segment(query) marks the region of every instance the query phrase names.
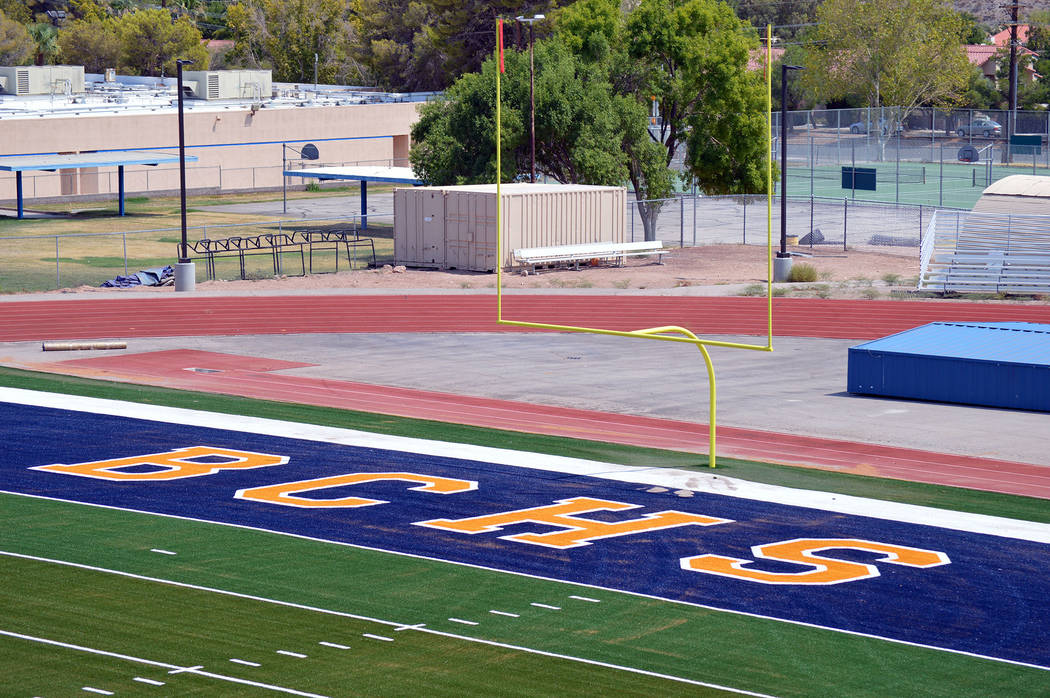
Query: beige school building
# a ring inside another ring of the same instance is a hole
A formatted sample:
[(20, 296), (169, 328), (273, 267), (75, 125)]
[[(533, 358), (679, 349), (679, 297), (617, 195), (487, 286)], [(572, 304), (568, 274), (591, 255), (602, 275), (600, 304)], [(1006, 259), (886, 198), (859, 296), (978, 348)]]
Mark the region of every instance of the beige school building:
[[(387, 94), (346, 87), (270, 84), (268, 71), (204, 71), (184, 76), (184, 115), (186, 154), (197, 159), (187, 164), (187, 189), (192, 193), (217, 193), (283, 187), (282, 168), (295, 169), (301, 166), (363, 164), (407, 166), (411, 126), (417, 121), (420, 102), (433, 95)], [(12, 71), (8, 81), (0, 67), (0, 157), (44, 154), (106, 152), (131, 150), (178, 154), (178, 110), (174, 79), (83, 76), (83, 68), (62, 66), (31, 67), (33, 82)], [(101, 198), (116, 196), (119, 186), (116, 166), (23, 173), (23, 194), (27, 208), (35, 202), (70, 197)], [(178, 164), (125, 167), (125, 188), (128, 195), (178, 191), (179, 185)], [(16, 198), (16, 180), (14, 172), (0, 172), (0, 206), (12, 207)], [(297, 153), (307, 143), (316, 145), (320, 159), (302, 164)], [(286, 185), (301, 187), (305, 180), (290, 177)]]

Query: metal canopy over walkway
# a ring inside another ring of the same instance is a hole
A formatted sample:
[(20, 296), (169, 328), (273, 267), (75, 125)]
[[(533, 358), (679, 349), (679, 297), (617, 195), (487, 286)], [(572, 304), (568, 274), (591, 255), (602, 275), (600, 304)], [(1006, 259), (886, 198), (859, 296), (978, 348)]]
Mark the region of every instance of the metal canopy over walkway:
[[(179, 162), (179, 155), (165, 152), (128, 150), (78, 153), (38, 154), (0, 157), (0, 171), (15, 172), (16, 180), (17, 218), (24, 218), (24, 203), (22, 177), (23, 171), (48, 171), (115, 166), (118, 171), (118, 199), (119, 215), (125, 215), (125, 190), (124, 181), (125, 167), (131, 165), (155, 166), (166, 163)], [(198, 157), (186, 155), (185, 162), (196, 162)]]

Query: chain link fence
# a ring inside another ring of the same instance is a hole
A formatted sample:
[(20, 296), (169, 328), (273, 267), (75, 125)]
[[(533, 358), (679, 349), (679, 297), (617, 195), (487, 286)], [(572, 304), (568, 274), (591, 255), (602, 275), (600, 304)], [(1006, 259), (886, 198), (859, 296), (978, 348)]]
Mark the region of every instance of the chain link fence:
[[(161, 228), (137, 231), (33, 236), (0, 237), (0, 293), (35, 292), (83, 286), (98, 286), (104, 281), (141, 270), (175, 264), (179, 255), (182, 228)], [(373, 240), (378, 264), (390, 263), (393, 258), (392, 214), (369, 212), (369, 230), (360, 231), (358, 218), (280, 220), (187, 227), (187, 241), (238, 237), (245, 238), (286, 233), (318, 233), (347, 229)], [(276, 265), (286, 273), (297, 274), (301, 268), (299, 251), (285, 250), (276, 261), (270, 252), (215, 258), (216, 279), (233, 280), (243, 277), (251, 279), (271, 278)], [(316, 246), (303, 252), (311, 256), (302, 262), (315, 273), (364, 268), (371, 264), (372, 258), (355, 249), (332, 246), (326, 250)], [(206, 281), (207, 269), (203, 259), (195, 259), (197, 282)]]
[[(788, 197), (786, 234), (804, 247), (833, 246), (842, 249), (868, 247), (893, 247), (912, 248), (918, 253), (924, 228), (935, 209), (931, 207), (892, 203), (853, 200), (848, 198)], [(766, 196), (711, 196), (685, 195), (658, 201), (661, 205), (656, 228), (656, 238), (671, 246), (692, 246), (716, 244), (743, 244), (766, 245), (770, 223), (775, 244), (779, 244), (781, 225), (781, 197), (774, 197), (771, 217), (767, 214)], [(628, 203), (628, 236), (631, 241), (644, 239), (643, 225), (634, 201)]]
[[(87, 285), (96, 286), (116, 276), (175, 263), (182, 232), (178, 227), (124, 232), (10, 237), (0, 239), (0, 293), (43, 291)], [(918, 256), (924, 228), (933, 213), (934, 207), (854, 200), (848, 198), (788, 197), (786, 233), (801, 249), (890, 249)], [(775, 246), (780, 240), (780, 198), (774, 196), (771, 219), (767, 214), (766, 196), (704, 196), (688, 194), (661, 200), (655, 236), (669, 247), (726, 244), (765, 245), (770, 224)], [(188, 241), (298, 232), (358, 231), (359, 221), (356, 215), (334, 219), (315, 218), (190, 227), (186, 232)], [(369, 211), (369, 229), (360, 233), (374, 241), (378, 265), (393, 262), (393, 212)], [(261, 279), (273, 276), (274, 263), (268, 254), (252, 254), (243, 259), (246, 278)], [(216, 279), (232, 280), (241, 278), (241, 260), (235, 256), (215, 259)], [(645, 238), (636, 203), (630, 199), (627, 214), (627, 237), (634, 242)], [(317, 251), (311, 263), (314, 273), (336, 271), (335, 255), (346, 252)], [(283, 252), (279, 267), (290, 275), (301, 269), (298, 253)], [(339, 262), (339, 270), (365, 268), (372, 258), (362, 256)], [(199, 259), (196, 270), (198, 283), (206, 280), (206, 265)]]

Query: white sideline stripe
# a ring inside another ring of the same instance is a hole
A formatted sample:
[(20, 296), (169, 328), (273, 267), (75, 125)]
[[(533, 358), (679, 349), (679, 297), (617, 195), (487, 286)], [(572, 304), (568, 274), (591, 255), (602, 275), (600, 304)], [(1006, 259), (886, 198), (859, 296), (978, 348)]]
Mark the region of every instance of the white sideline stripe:
[(164, 686), (165, 682), (160, 681), (152, 679), (141, 677), (135, 677), (133, 680), (137, 682), (144, 683), (149, 685), (158, 686)]
[(447, 619), (452, 622), (472, 626), (476, 626), (480, 624), (477, 622), (451, 617)]
[(101, 689), (86, 686), (81, 688), (83, 691), (88, 692), (104, 695), (114, 695), (113, 692)]
[(533, 602), (529, 605), (536, 607), (552, 610), (561, 610), (561, 607), (551, 605), (547, 604)]
[[(176, 670), (168, 673), (190, 673), (209, 678), (276, 691), (309, 698), (329, 698), (322, 695), (292, 689), (209, 672), (201, 671), (201, 667), (181, 667), (163, 662), (155, 661), (94, 648), (8, 631), (0, 629), (0, 635), (33, 642), (134, 662), (162, 668)], [(85, 687), (85, 690), (98, 690)]]
[(251, 667), (260, 667), (262, 664), (242, 659), (235, 658), (230, 658), (229, 662)]
[[(373, 622), (378, 624), (395, 626), (395, 630), (416, 629), (420, 632), (545, 656), (622, 670), (627, 672), (660, 677), (679, 682), (715, 688), (745, 695), (759, 696), (764, 695), (721, 685), (653, 672), (633, 667), (615, 665), (579, 657), (561, 654), (428, 628), (424, 624), (410, 625), (328, 609), (187, 583), (150, 577), (122, 571), (0, 550), (0, 555), (55, 564), (196, 590), (330, 615)], [(700, 604), (670, 600), (651, 595), (594, 587), (602, 590), (642, 598), (646, 598), (738, 615), (878, 640), (900, 645), (932, 650), (1012, 665), (1050, 671), (1050, 667), (970, 652), (815, 624)], [(560, 580), (510, 572), (514, 575), (568, 584)], [(390, 640), (367, 634), (363, 636)]]
[(363, 637), (376, 640), (388, 642), (392, 642), (395, 640), (392, 638), (373, 634), (366, 633), (362, 634), (362, 638)]
[(154, 549), (150, 549), (150, 552), (172, 556), (178, 555), (174, 552), (161, 549), (152, 548)]
[(520, 614), (513, 613), (496, 610), (490, 610), (489, 613), (492, 614), (509, 617), (515, 618), (519, 618)]
[(343, 650), (347, 650), (352, 649), (348, 646), (336, 643), (322, 641), (317, 644), (323, 646)]
[(282, 655), (300, 659), (309, 657), (308, 655), (291, 651), (283, 650), (277, 650), (276, 653)]
[(282, 437), (488, 462), (518, 467), (680, 489), (894, 521), (1050, 544), (1050, 524), (1046, 524), (845, 495), (762, 484), (709, 473), (662, 468), (645, 468), (472, 445), (393, 436), (339, 428), (103, 399), (0, 387), (0, 401), (72, 411), (77, 411)]
[(572, 595), (568, 598), (593, 603), (600, 603), (601, 601), (597, 599), (586, 597), (576, 595)]

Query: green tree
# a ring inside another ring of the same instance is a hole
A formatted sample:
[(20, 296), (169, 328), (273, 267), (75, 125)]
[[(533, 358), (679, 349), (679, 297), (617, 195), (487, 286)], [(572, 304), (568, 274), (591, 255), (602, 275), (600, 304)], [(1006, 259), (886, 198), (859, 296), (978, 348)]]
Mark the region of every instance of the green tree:
[(130, 70), (142, 75), (174, 75), (177, 69), (176, 60), (180, 58), (192, 60), (194, 70), (206, 70), (208, 66), (208, 52), (202, 44), (200, 32), (187, 20), (173, 21), (170, 12), (159, 10), (144, 10), (124, 15), (118, 19), (118, 29), (123, 47), (123, 63)]
[(977, 66), (971, 66), (970, 74), (966, 89), (961, 95), (956, 106), (968, 109), (998, 109), (1004, 103), (1004, 99), (997, 89), (993, 81), (986, 77), (981, 69)]
[(25, 25), (33, 22), (34, 14), (29, 4), (23, 0), (0, 0), (0, 13), (4, 14), (8, 20)]
[(398, 91), (421, 91), (440, 90), (448, 85), (448, 78), (443, 69), (444, 57), (434, 44), (427, 28), (433, 22), (433, 13), (426, 3), (419, 0), (353, 0), (351, 20), (355, 29), (350, 51), (366, 73), (371, 83), (384, 89)]
[[(617, 0), (582, 0), (556, 14), (559, 35), (593, 61), (595, 70), (604, 70), (617, 94), (634, 100), (644, 140), (628, 139), (629, 177), (640, 201), (638, 207), (647, 240), (655, 239), (655, 225), (662, 203), (642, 203), (670, 195), (674, 163), (679, 162), (685, 179), (710, 194), (763, 192), (765, 188), (765, 102), (761, 75), (746, 70), (750, 51), (758, 46), (756, 32), (734, 15), (727, 5), (715, 0), (642, 0), (630, 14), (621, 13)], [(656, 118), (647, 130), (644, 126), (650, 104), (656, 109)]]
[(37, 65), (43, 65), (54, 64), (55, 60), (60, 52), (57, 36), (57, 30), (53, 25), (46, 23), (31, 23), (26, 28), (36, 45), (36, 52), (35, 59)]
[(976, 16), (968, 12), (960, 12), (961, 24), (960, 39), (963, 44), (983, 44), (987, 43), (990, 32), (989, 27), (980, 22)]
[(12, 19), (8, 19), (4, 12), (0, 9), (0, 65), (10, 66), (23, 65), (31, 63), (36, 53), (37, 48), (36, 43), (30, 35), (23, 24)]
[[(441, 67), (449, 83), (462, 74), (479, 71), (481, 63), (491, 55), (494, 42), (494, 28), (496, 20), (501, 17), (511, 20), (517, 16), (531, 17), (537, 14), (549, 14), (553, 8), (566, 4), (568, 0), (421, 0), (430, 9), (431, 23), (426, 29), (428, 40), (444, 58)], [(511, 21), (507, 27), (507, 45), (523, 48), (528, 29)], [(535, 25), (536, 38), (542, 38), (547, 31), (545, 21)]]
[(117, 20), (110, 18), (87, 20), (74, 20), (59, 30), (58, 38), (61, 58), (65, 63), (84, 66), (86, 73), (101, 73), (108, 68), (116, 68), (124, 72), (123, 59), (124, 50), (118, 26)]
[(100, 21), (110, 16), (108, 9), (108, 3), (103, 3), (98, 0), (71, 0), (69, 4), (69, 11), (73, 18), (88, 21)]
[(779, 0), (775, 2), (756, 2), (752, 0), (727, 0), (738, 16), (764, 32), (767, 25), (775, 25), (778, 38), (782, 40), (796, 38), (807, 25), (816, 21), (816, 12), (821, 0)]
[(859, 92), (870, 107), (894, 106), (900, 108), (890, 119), (898, 124), (918, 105), (945, 107), (957, 102), (969, 83), (971, 70), (960, 44), (962, 21), (959, 15), (942, 0), (826, 0), (818, 10), (818, 23), (813, 33), (814, 43), (807, 47), (801, 81), (809, 93), (826, 100)]
[(238, 48), (231, 59), (239, 60), (250, 66), (269, 66), (273, 71), (273, 80), (287, 82), (312, 82), (314, 78), (315, 54), (319, 81), (323, 83), (356, 81), (362, 73), (348, 51), (353, 28), (349, 20), (349, 5), (347, 0), (246, 0), (227, 9), (227, 21)]

